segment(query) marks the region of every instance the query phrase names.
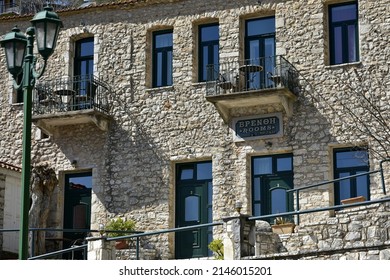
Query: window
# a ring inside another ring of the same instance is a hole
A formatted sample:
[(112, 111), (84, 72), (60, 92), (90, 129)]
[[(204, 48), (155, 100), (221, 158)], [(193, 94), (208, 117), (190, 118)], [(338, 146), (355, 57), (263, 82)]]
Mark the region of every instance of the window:
[(94, 99), (96, 88), (93, 83), (94, 52), (94, 37), (90, 37), (84, 39), (78, 40), (75, 47), (74, 70), (74, 89), (77, 93), (77, 95), (74, 99), (74, 109), (89, 109)]
[(275, 53), (276, 49), (275, 38), (275, 16), (262, 18), (252, 19), (245, 21), (245, 54), (246, 64), (261, 65), (264, 70), (260, 72), (251, 73), (251, 77), (246, 80), (250, 81), (248, 85), (245, 85), (249, 88), (260, 88), (272, 85), (272, 81), (266, 78), (266, 73), (273, 73), (275, 64)]
[(173, 30), (167, 30), (163, 31), (153, 32), (153, 87), (157, 87), (168, 86), (172, 85), (173, 81), (172, 74), (173, 52)]
[(358, 9), (357, 2), (350, 2), (346, 3), (329, 6), (329, 19), (330, 51), (330, 64), (333, 65), (337, 64), (355, 62), (359, 60), (358, 47)]
[(77, 76), (89, 76), (94, 73), (93, 72), (93, 66), (94, 44), (94, 38), (92, 38), (94, 37), (88, 38), (77, 41), (76, 43), (75, 54), (76, 52), (74, 63), (74, 75)]
[(281, 213), (291, 211), (293, 206), (292, 195), (287, 193), (286, 191), (293, 188), (293, 158), (291, 154), (282, 154), (281, 155), (254, 157), (252, 159), (252, 212), (254, 216), (256, 216)]
[[(345, 149), (338, 149), (334, 150), (334, 163), (335, 161), (334, 171), (335, 179), (355, 175), (369, 171), (368, 154), (367, 149), (356, 149), (349, 148)], [(369, 201), (369, 175), (364, 175), (353, 178), (343, 180), (335, 184), (335, 204), (339, 205), (341, 200), (353, 197), (359, 196), (363, 196)]]
[(218, 65), (219, 61), (219, 25), (216, 23), (212, 24), (202, 25), (199, 26), (199, 74), (199, 81), (202, 82), (208, 80), (214, 80), (214, 78), (218, 73), (219, 69)]

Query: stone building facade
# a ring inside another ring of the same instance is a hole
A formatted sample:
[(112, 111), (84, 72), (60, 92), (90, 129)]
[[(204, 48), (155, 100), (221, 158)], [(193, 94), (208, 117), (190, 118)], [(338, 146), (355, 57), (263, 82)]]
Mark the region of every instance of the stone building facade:
[[(297, 210), (296, 194), (287, 191), (348, 175), (377, 170), (388, 155), (389, 68), (390, 45), (389, 0), (371, 1), (324, 0), (320, 1), (256, 0), (227, 1), (171, 0), (123, 1), (57, 11), (65, 27), (61, 31), (54, 54), (49, 58), (47, 69), (34, 90), (32, 164), (48, 161), (56, 171), (60, 182), (53, 194), (50, 226), (54, 228), (96, 228), (116, 217), (136, 220), (138, 230), (146, 232), (219, 221), (235, 214), (236, 201), (242, 202), (241, 212), (253, 217)], [(0, 61), (1, 82), (0, 161), (21, 167), (23, 114), (22, 103), (12, 85), (12, 77), (7, 73), (5, 57), (2, 53)], [(366, 201), (387, 198), (388, 184), (383, 184), (378, 172), (342, 183), (325, 184), (299, 192), (299, 210), (322, 208), (340, 204), (342, 199), (353, 196), (364, 196)], [(203, 257), (208, 255), (207, 245), (212, 239), (221, 237), (223, 228), (217, 227), (184, 233), (154, 235), (144, 239), (144, 248), (156, 250), (156, 259)], [(322, 225), (336, 221), (337, 211), (331, 210), (301, 215), (296, 232), (308, 225)], [(16, 25), (23, 31), (29, 26), (30, 15), (0, 17), (0, 34), (6, 34)], [(385, 238), (389, 240), (389, 226), (386, 222)], [(89, 77), (77, 81), (78, 76)], [(382, 166), (386, 175), (386, 161)]]

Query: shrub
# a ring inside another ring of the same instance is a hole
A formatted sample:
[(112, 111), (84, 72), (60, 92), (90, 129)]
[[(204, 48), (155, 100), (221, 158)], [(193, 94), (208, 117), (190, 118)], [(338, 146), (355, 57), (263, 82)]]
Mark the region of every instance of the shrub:
[(209, 249), (213, 252), (214, 256), (215, 259), (219, 260), (223, 260), (224, 258), (224, 252), (223, 241), (220, 239), (214, 239), (208, 246)]
[(136, 225), (135, 221), (131, 220), (125, 220), (121, 218), (117, 218), (110, 221), (105, 228), (105, 229), (108, 233), (108, 236), (111, 237), (117, 237), (121, 236), (128, 235), (128, 233), (120, 232), (108, 232), (111, 231), (134, 231), (135, 229), (135, 225)]

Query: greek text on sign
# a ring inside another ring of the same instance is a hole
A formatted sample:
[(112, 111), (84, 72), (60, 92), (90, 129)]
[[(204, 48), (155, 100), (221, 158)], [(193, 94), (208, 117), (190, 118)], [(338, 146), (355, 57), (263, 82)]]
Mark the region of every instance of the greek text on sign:
[(281, 115), (277, 114), (271, 115), (265, 115), (260, 117), (252, 118), (244, 118), (246, 119), (241, 118), (234, 121), (233, 129), (235, 130), (235, 140), (242, 140), (245, 138), (255, 138), (267, 136), (277, 136), (281, 135), (282, 131), (282, 124)]

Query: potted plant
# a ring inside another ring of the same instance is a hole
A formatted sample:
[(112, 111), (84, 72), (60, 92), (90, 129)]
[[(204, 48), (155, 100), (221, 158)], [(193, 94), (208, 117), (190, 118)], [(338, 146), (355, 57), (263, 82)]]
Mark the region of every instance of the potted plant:
[(223, 241), (220, 239), (215, 239), (209, 243), (208, 248), (213, 252), (215, 260), (223, 260), (224, 258), (224, 252)]
[[(105, 229), (109, 237), (117, 237), (127, 235), (131, 234), (128, 232), (134, 231), (135, 229), (135, 225), (136, 223), (132, 220), (125, 220), (121, 218), (117, 218), (110, 221), (107, 225)], [(124, 249), (128, 248), (128, 244), (127, 240), (123, 239), (124, 240), (118, 240), (115, 245), (116, 249)]]
[(274, 233), (281, 234), (290, 234), (294, 232), (295, 227), (295, 223), (289, 219), (288, 219), (284, 217), (277, 217), (275, 220), (275, 224), (271, 226)]

